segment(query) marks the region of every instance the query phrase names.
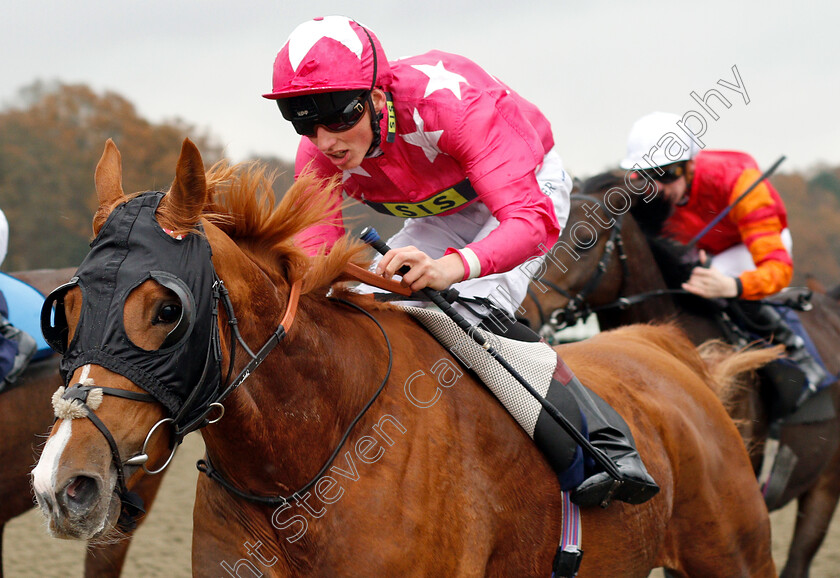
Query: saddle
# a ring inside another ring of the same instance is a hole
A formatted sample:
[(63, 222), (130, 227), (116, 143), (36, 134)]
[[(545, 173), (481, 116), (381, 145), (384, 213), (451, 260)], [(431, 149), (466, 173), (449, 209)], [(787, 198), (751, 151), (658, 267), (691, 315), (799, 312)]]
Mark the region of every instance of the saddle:
[[(538, 402), (497, 362), (446, 315), (436, 310), (409, 306), (398, 306), (419, 321), (466, 369), (475, 373), (535, 443), (556, 473), (562, 489), (569, 490), (578, 486), (584, 478), (584, 461), (582, 451), (575, 441), (549, 416)], [(572, 397), (566, 394), (562, 383), (568, 380), (563, 373), (569, 370), (551, 347), (544, 342), (525, 342), (509, 339), (477, 328), (492, 345), (536, 390), (541, 396), (553, 404), (580, 431), (586, 435), (586, 427), (577, 404)]]
[[(787, 348), (789, 357), (773, 362), (761, 370), (762, 378), (773, 385), (774, 392), (764, 392), (771, 417), (801, 420), (805, 423), (834, 418), (831, 404), (817, 404), (806, 408), (806, 401), (815, 397), (838, 378), (829, 373), (813, 341), (795, 311), (808, 311), (811, 307), (810, 301), (811, 291), (805, 288), (792, 288), (760, 302), (735, 300), (726, 301), (716, 312), (716, 319), (722, 328), (730, 343), (739, 347), (758, 342), (770, 345), (781, 344)], [(791, 354), (791, 350), (799, 350), (799, 354)]]
[[(584, 457), (581, 448), (545, 411), (529, 393), (481, 347), (447, 316), (438, 310), (404, 305), (397, 306), (419, 321), (453, 356), (464, 368), (475, 373), (540, 449), (557, 475), (563, 490), (572, 490), (584, 480)], [(581, 432), (586, 436), (586, 426), (579, 407), (572, 397), (566, 394), (562, 383), (568, 381), (562, 373), (569, 370), (551, 347), (543, 342), (529, 342), (503, 337), (479, 327), (475, 331), (480, 331), (492, 345), (543, 397), (554, 405)], [(392, 292), (404, 299), (413, 295), (410, 289), (398, 282), (385, 279), (353, 264), (348, 264), (338, 281), (360, 281)]]

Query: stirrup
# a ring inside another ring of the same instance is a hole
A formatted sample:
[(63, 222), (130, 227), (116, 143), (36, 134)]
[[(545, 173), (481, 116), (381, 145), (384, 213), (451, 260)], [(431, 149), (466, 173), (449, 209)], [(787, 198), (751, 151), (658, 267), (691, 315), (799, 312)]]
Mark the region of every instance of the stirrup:
[(588, 478), (571, 493), (571, 501), (582, 507), (592, 507), (597, 505), (603, 508), (607, 508), (613, 499), (634, 505), (641, 504), (649, 500), (659, 493), (660, 488), (645, 470), (643, 474), (646, 479), (638, 479), (626, 478), (622, 480), (613, 479), (607, 472), (602, 472)]

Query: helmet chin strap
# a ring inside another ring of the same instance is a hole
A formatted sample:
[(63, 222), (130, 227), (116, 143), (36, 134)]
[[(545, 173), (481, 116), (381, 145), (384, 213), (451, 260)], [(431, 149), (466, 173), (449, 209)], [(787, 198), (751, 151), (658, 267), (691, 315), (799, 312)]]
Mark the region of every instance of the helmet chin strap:
[(372, 53), (373, 61), (373, 69), (370, 90), (368, 91), (367, 102), (370, 112), (370, 119), (373, 136), (372, 142), (365, 156), (369, 155), (378, 147), (381, 142), (381, 132), (380, 125), (382, 113), (375, 110), (372, 98), (373, 91), (375, 90), (377, 77), (377, 55), (375, 45), (368, 30), (362, 25), (357, 23), (367, 36)]
[(374, 104), (371, 96), (373, 91), (369, 91), (367, 98), (367, 104), (371, 112), (370, 117), (371, 127), (373, 135), (372, 142), (365, 156), (369, 155), (381, 144), (381, 129), (380, 125), (384, 113), (375, 111)]

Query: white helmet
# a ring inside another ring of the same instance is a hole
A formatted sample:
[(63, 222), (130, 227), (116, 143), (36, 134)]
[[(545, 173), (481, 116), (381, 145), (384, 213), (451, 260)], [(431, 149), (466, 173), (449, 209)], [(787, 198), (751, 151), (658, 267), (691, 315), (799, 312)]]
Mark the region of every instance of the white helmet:
[(683, 133), (677, 134), (675, 130), (682, 119), (676, 114), (660, 112), (653, 112), (637, 120), (634, 124), (628, 137), (626, 158), (620, 164), (621, 169), (632, 169), (637, 166), (642, 169), (657, 167), (688, 160), (694, 158), (699, 150), (697, 143)]

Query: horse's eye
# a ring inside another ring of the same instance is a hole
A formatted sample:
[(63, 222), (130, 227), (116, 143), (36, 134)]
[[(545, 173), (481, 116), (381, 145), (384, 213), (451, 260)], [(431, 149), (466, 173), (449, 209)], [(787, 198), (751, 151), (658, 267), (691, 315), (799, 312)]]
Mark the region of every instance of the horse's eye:
[(161, 306), (156, 317), (153, 322), (153, 324), (170, 324), (175, 323), (181, 318), (182, 308), (180, 304), (170, 303)]

